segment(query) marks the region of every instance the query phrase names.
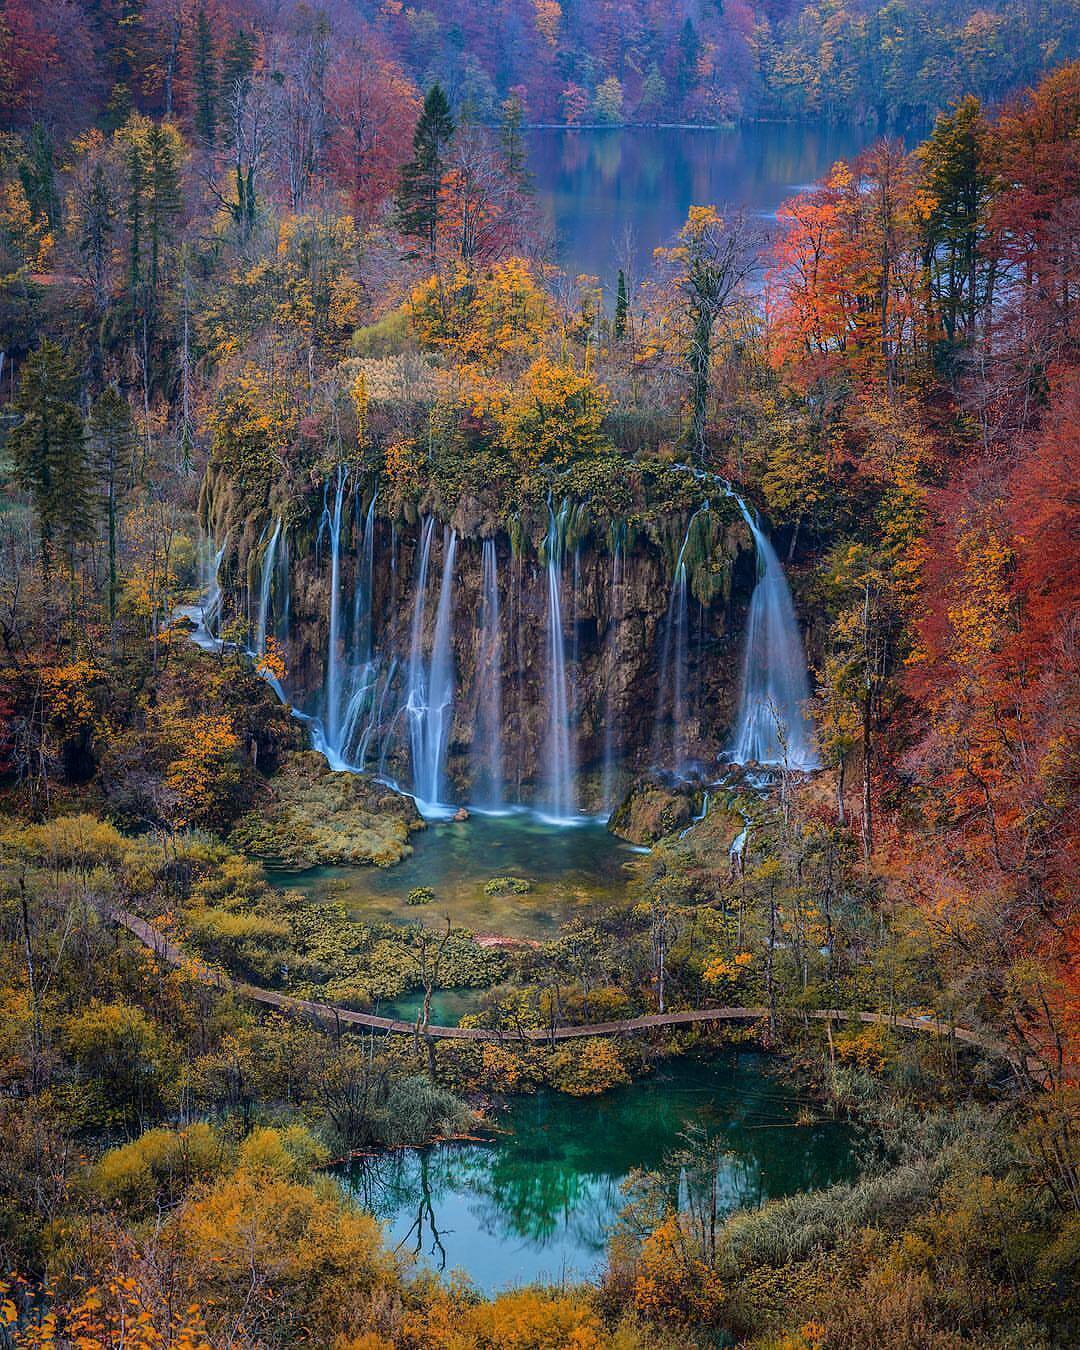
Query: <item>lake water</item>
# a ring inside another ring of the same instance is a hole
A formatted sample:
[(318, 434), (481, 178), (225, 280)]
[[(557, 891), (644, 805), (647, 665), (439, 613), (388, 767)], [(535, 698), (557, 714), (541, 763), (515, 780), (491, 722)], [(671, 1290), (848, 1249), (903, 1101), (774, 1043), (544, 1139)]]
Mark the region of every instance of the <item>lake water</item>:
[(740, 208), (767, 227), (780, 203), (824, 175), (838, 159), (853, 157), (874, 138), (869, 129), (781, 124), (750, 125), (727, 130), (696, 128), (533, 129), (527, 136), (528, 164), (543, 217), (556, 242), (561, 263), (570, 276), (595, 275), (613, 296), (618, 267), (627, 268), (632, 287), (641, 281), (652, 262), (653, 249), (669, 242), (684, 222), (691, 204)]
[[(356, 918), (366, 921), (417, 921), (439, 924), (442, 914), (475, 932), (541, 939), (556, 936), (559, 926), (575, 916), (585, 918), (605, 904), (619, 903), (625, 896), (637, 850), (612, 836), (601, 823), (586, 821), (570, 829), (551, 825), (527, 812), (487, 817), (475, 812), (466, 823), (436, 822), (412, 837), (414, 853), (394, 867), (322, 867), (299, 873), (270, 871), (274, 884), (304, 891), (314, 897), (341, 902)], [(484, 885), (497, 877), (521, 878), (531, 885), (527, 894), (487, 895)], [(406, 902), (410, 889), (430, 886), (435, 897), (428, 905), (411, 906)]]
[(595, 1275), (602, 1265), (608, 1236), (624, 1202), (619, 1188), (633, 1168), (654, 1169), (681, 1143), (680, 1132), (694, 1122), (722, 1140), (727, 1153), (715, 1179), (724, 1212), (758, 1205), (769, 1198), (822, 1187), (855, 1175), (854, 1136), (849, 1126), (826, 1120), (799, 1124), (800, 1113), (820, 1118), (820, 1110), (765, 1070), (769, 1060), (745, 1053), (708, 1062), (678, 1059), (662, 1066), (653, 1077), (595, 1098), (577, 1099), (547, 1091), (513, 1100), (497, 1119), (509, 1133), (488, 1144), (448, 1144), (422, 1150), (401, 1150), (353, 1163), (340, 1174), (354, 1196), (385, 1223), (390, 1245), (414, 1253), (437, 1271), (464, 1271), (484, 1293), (540, 1281), (581, 1280)]

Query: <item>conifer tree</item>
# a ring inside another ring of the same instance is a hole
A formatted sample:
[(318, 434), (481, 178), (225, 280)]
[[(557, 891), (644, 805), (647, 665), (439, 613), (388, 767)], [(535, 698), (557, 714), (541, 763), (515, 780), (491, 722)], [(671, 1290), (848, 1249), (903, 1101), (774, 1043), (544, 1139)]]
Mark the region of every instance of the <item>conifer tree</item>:
[(524, 110), (520, 97), (516, 94), (512, 94), (502, 103), (499, 136), (503, 158), (508, 174), (520, 185), (525, 186), (528, 181), (523, 133), (524, 119)]
[(89, 417), (90, 455), (104, 497), (107, 529), (108, 563), (107, 610), (110, 624), (115, 618), (118, 587), (117, 564), (117, 506), (128, 478), (127, 467), (131, 462), (134, 444), (134, 428), (129, 405), (113, 385), (106, 387), (91, 408)]
[(416, 241), (416, 247), (406, 255), (413, 258), (426, 256), (434, 272), (437, 265), (437, 249), (440, 218), (440, 195), (447, 149), (455, 130), (446, 96), (436, 83), (428, 92), (414, 133), (412, 158), (402, 169), (397, 201), (398, 225), (403, 235)]
[(150, 259), (149, 283), (152, 293), (157, 291), (162, 248), (170, 232), (172, 223), (181, 208), (177, 139), (174, 131), (162, 123), (152, 123), (147, 131), (146, 151), (149, 185), (149, 195), (147, 228), (149, 233)]
[(933, 201), (927, 228), (931, 286), (948, 344), (973, 341), (980, 315), (989, 308), (993, 289), (993, 268), (983, 249), (989, 227), (989, 210), (994, 191), (994, 178), (988, 160), (989, 130), (979, 101), (970, 95), (951, 111), (940, 115), (921, 153), (926, 187)]
[(618, 272), (616, 301), (615, 305), (613, 333), (616, 341), (620, 342), (624, 340), (627, 334), (629, 308), (625, 274), (621, 267)]
[(58, 345), (46, 341), (26, 360), (14, 406), (21, 418), (8, 435), (7, 447), (19, 484), (30, 492), (39, 526), (42, 567), (47, 584), (51, 572), (54, 548), (58, 548), (68, 564), (73, 628), (75, 619), (75, 569), (78, 546), (92, 537), (94, 525), (93, 492), (82, 419), (75, 401), (78, 391), (75, 371)]
[(214, 49), (212, 28), (205, 6), (201, 5), (197, 13), (195, 30), (193, 79), (195, 108), (195, 128), (198, 138), (208, 147), (213, 149), (216, 143), (217, 125), (217, 103), (218, 95), (216, 59)]

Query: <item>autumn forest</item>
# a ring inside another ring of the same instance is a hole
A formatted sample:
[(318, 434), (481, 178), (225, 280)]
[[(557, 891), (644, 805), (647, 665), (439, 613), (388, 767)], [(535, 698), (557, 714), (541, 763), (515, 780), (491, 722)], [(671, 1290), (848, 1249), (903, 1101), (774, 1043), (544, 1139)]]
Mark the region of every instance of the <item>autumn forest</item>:
[(1080, 1342), (1080, 21), (1066, 0), (353, 0), (0, 0), (0, 1348), (442, 1350), (879, 1350), (1054, 1350)]

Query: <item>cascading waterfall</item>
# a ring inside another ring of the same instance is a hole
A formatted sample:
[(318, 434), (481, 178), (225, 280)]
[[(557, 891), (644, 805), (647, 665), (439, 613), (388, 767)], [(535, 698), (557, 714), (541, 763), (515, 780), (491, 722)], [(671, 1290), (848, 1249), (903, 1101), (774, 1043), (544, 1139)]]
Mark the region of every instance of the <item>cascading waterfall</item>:
[(743, 500), (732, 493), (753, 536), (757, 559), (757, 579), (750, 604), (740, 702), (731, 752), (736, 763), (785, 764), (791, 768), (810, 770), (820, 766), (812, 726), (805, 709), (810, 694), (805, 653), (788, 584), (779, 557)]
[(267, 637), (269, 631), (268, 624), (272, 584), (276, 562), (278, 542), (281, 532), (282, 521), (279, 516), (275, 521), (273, 530), (263, 556), (260, 583), (259, 615), (255, 643), (255, 652), (260, 655), (265, 653)]
[(613, 697), (614, 671), (613, 655), (615, 650), (618, 628), (623, 618), (622, 575), (622, 535), (617, 533), (613, 541), (611, 582), (608, 631), (606, 637), (607, 650), (606, 655), (607, 676), (604, 699), (602, 794), (604, 812), (610, 814), (615, 806), (615, 728), (616, 715)]
[(221, 611), (222, 593), (219, 578), (219, 571), (228, 543), (228, 533), (219, 549), (213, 551), (211, 542), (207, 540), (205, 557), (206, 563), (203, 581), (203, 599), (201, 603), (199, 625), (208, 635), (213, 635)]
[[(608, 531), (610, 577), (604, 630), (595, 629), (585, 600), (591, 599), (598, 560), (583, 541), (591, 528), (583, 508), (550, 499), (538, 591), (523, 591), (522, 553), (511, 548), (508, 574), (500, 577), (496, 538), (482, 541), (478, 600), (473, 656), (464, 663), (475, 672), (464, 721), (472, 717), (468, 792), (479, 807), (495, 810), (530, 798), (548, 820), (579, 821), (578, 718), (583, 718), (606, 811), (618, 804), (618, 763), (651, 745), (653, 763), (685, 776), (708, 685), (702, 685), (706, 606), (691, 614), (693, 562), (714, 532), (700, 530), (711, 508), (704, 494), (728, 493), (752, 531), (758, 574), (749, 609), (739, 706), (728, 757), (737, 762), (811, 769), (820, 763), (805, 708), (808, 682), (803, 646), (782, 565), (751, 511), (723, 479), (697, 471), (702, 495), (675, 556), (666, 608), (657, 630), (654, 725), (621, 723), (627, 697), (638, 700), (644, 674), (619, 669), (624, 621), (636, 615), (627, 607), (630, 555), (626, 529), (613, 524)], [(458, 535), (431, 516), (421, 518), (410, 567), (405, 533), (377, 518), (376, 495), (361, 504), (351, 470), (342, 464), (324, 483), (316, 550), (326, 596), (323, 682), (309, 704), (313, 740), (335, 769), (366, 770), (408, 782), (402, 762), (410, 758), (412, 789), (425, 815), (447, 815), (449, 764), (459, 772), (457, 750), (450, 755), (456, 696), (454, 598)], [(250, 597), (254, 653), (263, 653), (272, 635), (289, 640), (289, 534), (282, 515), (269, 519), (256, 547), (262, 570)], [(221, 601), (216, 576), (226, 546), (212, 560), (203, 553), (206, 589), (201, 610), (190, 606), (197, 640), (218, 646), (209, 629)], [(603, 676), (603, 691), (576, 679), (582, 668)], [(310, 650), (302, 645), (296, 654), (300, 679), (309, 670)], [(431, 575), (442, 529), (441, 582)], [(355, 556), (342, 556), (349, 537), (352, 511)]]
[(474, 792), (479, 784), (478, 802), (489, 810), (499, 810), (503, 807), (505, 794), (502, 740), (502, 643), (496, 545), (494, 539), (484, 539), (482, 547), (482, 601), (480, 619), (480, 641), (477, 666), (479, 680), (478, 703), (478, 724), (473, 749), (473, 778)]
[[(343, 758), (348, 758), (352, 766), (362, 771), (366, 768), (367, 756), (374, 725), (380, 663), (374, 648), (373, 616), (375, 511), (377, 494), (372, 494), (360, 536), (358, 563), (353, 596), (352, 683), (341, 727), (339, 752)], [(358, 731), (366, 714), (367, 719), (362, 734)]]
[(324, 527), (330, 539), (331, 555), (331, 567), (323, 729), (326, 745), (332, 750), (338, 761), (343, 762), (341, 738), (341, 682), (343, 659), (340, 648), (340, 551), (342, 518), (347, 470), (346, 466), (338, 465), (333, 512), (325, 501), (320, 535)]
[(453, 574), (457, 542), (456, 530), (444, 530), (444, 562), (430, 657), (425, 668), (422, 649), (425, 596), (434, 518), (428, 518), (423, 527), (417, 591), (413, 617), (406, 710), (409, 718), (414, 790), (418, 803), (426, 814), (441, 814), (446, 811), (442, 801), (445, 784), (445, 759), (453, 717), (453, 659), (451, 645), (453, 614)]
[(664, 622), (664, 639), (658, 677), (657, 702), (654, 721), (653, 760), (681, 776), (687, 768), (686, 724), (688, 711), (687, 690), (689, 666), (688, 572), (686, 556), (692, 530), (699, 516), (708, 513), (710, 504), (706, 503), (691, 515), (675, 564), (669, 600)]
[(576, 816), (576, 770), (570, 722), (570, 700), (568, 687), (562, 619), (561, 592), (566, 527), (570, 505), (565, 500), (557, 513), (549, 499), (549, 526), (546, 543), (547, 602), (547, 680), (548, 726), (545, 749), (547, 813), (555, 820), (568, 820)]

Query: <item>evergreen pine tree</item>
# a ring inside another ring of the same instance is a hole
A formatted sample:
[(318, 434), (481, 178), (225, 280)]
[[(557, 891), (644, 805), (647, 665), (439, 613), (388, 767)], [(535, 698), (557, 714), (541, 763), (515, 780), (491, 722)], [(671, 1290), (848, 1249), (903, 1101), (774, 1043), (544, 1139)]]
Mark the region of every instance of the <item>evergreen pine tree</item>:
[(502, 103), (499, 136), (504, 163), (509, 174), (520, 186), (527, 186), (529, 176), (527, 172), (523, 130), (524, 122), (524, 109), (520, 98), (516, 94), (512, 94)]
[(43, 572), (48, 583), (55, 545), (68, 562), (74, 621), (75, 567), (78, 546), (92, 537), (95, 517), (90, 469), (82, 419), (75, 401), (78, 393), (75, 371), (58, 345), (46, 341), (26, 360), (14, 406), (21, 418), (8, 435), (7, 447), (19, 484), (30, 492), (39, 527)]
[(150, 246), (150, 268), (149, 279), (151, 292), (157, 291), (162, 246), (168, 237), (172, 223), (181, 208), (178, 155), (175, 133), (163, 124), (153, 123), (147, 133), (146, 155), (149, 185), (148, 219), (147, 224)]
[(988, 130), (980, 102), (970, 95), (949, 112), (938, 116), (932, 134), (921, 150), (925, 184), (934, 202), (927, 225), (930, 281), (948, 344), (973, 341), (980, 315), (989, 304), (992, 269), (982, 250), (989, 226), (989, 208), (995, 185), (987, 148)]
[(125, 153), (125, 160), (127, 196), (125, 213), (129, 234), (129, 287), (133, 310), (142, 278), (142, 257), (144, 212), (148, 187), (145, 148), (139, 135), (132, 135), (128, 140)]
[(108, 385), (92, 406), (89, 414), (90, 458), (104, 498), (107, 530), (108, 563), (107, 610), (110, 623), (115, 619), (118, 588), (117, 563), (117, 506), (127, 481), (127, 466), (131, 465), (134, 443), (134, 427), (128, 403), (113, 386)]
[(439, 198), (444, 170), (446, 151), (455, 129), (446, 97), (439, 85), (435, 84), (428, 92), (413, 137), (413, 158), (402, 168), (397, 200), (398, 227), (403, 235), (416, 241), (416, 247), (405, 256), (416, 258), (426, 255), (433, 271), (436, 267), (440, 207)]
[(205, 145), (212, 149), (216, 145), (217, 125), (217, 103), (218, 95), (216, 62), (211, 24), (204, 5), (200, 7), (196, 16), (193, 77), (195, 110), (194, 118), (196, 134)]
[(61, 205), (59, 192), (56, 185), (54, 147), (51, 134), (39, 123), (35, 123), (29, 135), (25, 154), (19, 164), (18, 172), (21, 183), (35, 220), (44, 218), (53, 233), (59, 229), (61, 217)]
[(620, 268), (618, 272), (617, 291), (615, 307), (613, 332), (616, 341), (621, 342), (626, 338), (628, 323), (628, 297), (624, 270)]

